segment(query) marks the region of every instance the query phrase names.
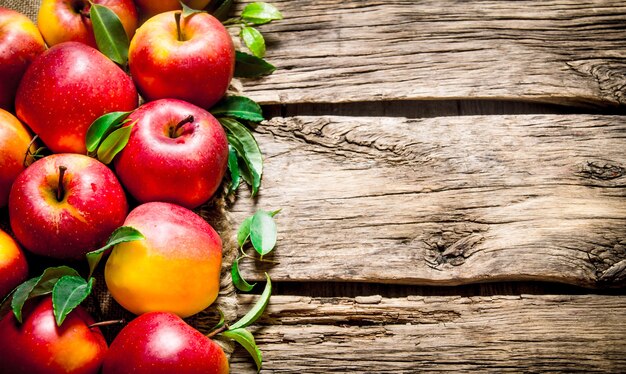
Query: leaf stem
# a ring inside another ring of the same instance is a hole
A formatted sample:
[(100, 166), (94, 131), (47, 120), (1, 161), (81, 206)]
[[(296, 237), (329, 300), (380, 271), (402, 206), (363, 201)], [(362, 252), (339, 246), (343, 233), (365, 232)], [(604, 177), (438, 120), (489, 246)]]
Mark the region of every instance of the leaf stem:
[(127, 320), (123, 319), (119, 319), (121, 320), (113, 320), (97, 322), (90, 325), (87, 327), (89, 328), (105, 326), (121, 324), (125, 324)]
[(243, 21), (241, 18), (232, 18), (223, 22), (223, 25), (226, 26), (234, 25), (238, 25), (244, 22)]
[(214, 330), (210, 332), (206, 335), (209, 338), (211, 338), (229, 329), (229, 325), (225, 324), (219, 328)]
[(59, 175), (57, 191), (57, 201), (61, 202), (63, 199), (65, 194), (65, 190), (63, 182), (64, 176), (67, 169), (68, 168), (62, 165), (60, 166), (59, 167)]
[(38, 135), (35, 135), (32, 139), (28, 145), (24, 158), (23, 162), (23, 166), (26, 167), (28, 166), (27, 161), (29, 155), (32, 156), (33, 156), (33, 161), (35, 161), (35, 157), (33, 155), (30, 150), (31, 148), (38, 138)]
[(239, 259), (245, 258), (249, 258), (257, 260), (261, 262), (272, 263), (277, 264), (281, 263), (278, 261), (265, 259), (261, 256), (260, 258), (255, 258), (257, 257), (248, 254), (244, 252), (242, 248), (241, 249), (242, 256), (239, 257)]

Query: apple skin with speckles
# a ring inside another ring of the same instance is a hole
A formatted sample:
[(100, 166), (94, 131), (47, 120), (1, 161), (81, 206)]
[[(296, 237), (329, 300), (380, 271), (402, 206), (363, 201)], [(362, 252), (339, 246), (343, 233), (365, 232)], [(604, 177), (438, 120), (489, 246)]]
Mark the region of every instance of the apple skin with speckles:
[(173, 314), (165, 312), (151, 312), (139, 316), (122, 329), (111, 345), (104, 360), (102, 374), (128, 373), (143, 374), (227, 374), (229, 370), (228, 361), (221, 347), (210, 339), (191, 327), (179, 317)]
[(28, 17), (18, 12), (6, 8), (0, 7), (0, 108), (8, 110), (13, 110), (16, 91), (17, 91), (19, 83), (25, 71), (32, 61), (46, 49), (44, 41), (37, 28)]
[(27, 278), (28, 274), (28, 265), (24, 253), (14, 239), (5, 232), (0, 229), (0, 300), (2, 299)]
[(19, 373), (40, 374), (97, 374), (107, 351), (107, 343), (98, 327), (88, 328), (94, 322), (90, 315), (80, 306), (71, 312), (60, 327), (56, 325), (51, 297), (50, 296), (28, 303), (24, 306), (23, 323), (17, 321), (13, 313), (9, 313), (0, 320), (0, 374), (15, 374)]
[(51, 46), (64, 42), (71, 41), (81, 42), (97, 49), (92, 23), (89, 14), (91, 3), (105, 6), (114, 12), (120, 20), (130, 41), (138, 25), (138, 16), (136, 8), (132, 0), (43, 0), (39, 9), (38, 20), (38, 27), (47, 44)]
[(105, 270), (105, 282), (112, 296), (122, 307), (137, 315), (154, 311), (167, 311), (184, 318), (202, 311), (215, 301), (219, 292), (222, 251), (222, 240), (213, 228), (201, 217), (190, 210), (171, 203), (151, 202), (139, 206), (131, 211), (123, 224), (134, 227), (144, 235), (145, 239), (119, 244), (114, 247), (106, 263)]
[(129, 50), (129, 64), (131, 75), (142, 97), (148, 101), (166, 98), (174, 98), (188, 101), (207, 110), (223, 97), (227, 90), (234, 73), (235, 59), (235, 51), (231, 37), (220, 21), (207, 13), (197, 13), (180, 19), (180, 38), (177, 29), (176, 15), (181, 11), (173, 11), (159, 14), (146, 21), (137, 31), (131, 42)]
[[(9, 197), (9, 214), (11, 227), (19, 243), (28, 251), (45, 256), (63, 259), (80, 259), (88, 252), (96, 249), (103, 245), (114, 230), (122, 225), (128, 211), (128, 206), (124, 190), (111, 170), (99, 161), (87, 156), (75, 154), (56, 154), (41, 159), (34, 163), (18, 176), (13, 185)], [(58, 193), (61, 167), (67, 168), (62, 177), (62, 192)]]
[(85, 135), (92, 122), (103, 114), (115, 111), (131, 111), (138, 106), (138, 95), (131, 78), (113, 62), (95, 49), (79, 42), (65, 42), (51, 48), (35, 59), (26, 71), (18, 89), (15, 103), (17, 116), (33, 130), (53, 153), (86, 153)]
[[(204, 203), (215, 193), (221, 182), (226, 170), (228, 159), (228, 143), (226, 135), (220, 123), (208, 111), (189, 103), (174, 99), (161, 99), (143, 105), (128, 117), (134, 125), (128, 143), (115, 159), (114, 163), (116, 172), (122, 184), (134, 198), (143, 203), (153, 201), (171, 202), (192, 209)], [(177, 125), (185, 119), (190, 120), (177, 129)]]

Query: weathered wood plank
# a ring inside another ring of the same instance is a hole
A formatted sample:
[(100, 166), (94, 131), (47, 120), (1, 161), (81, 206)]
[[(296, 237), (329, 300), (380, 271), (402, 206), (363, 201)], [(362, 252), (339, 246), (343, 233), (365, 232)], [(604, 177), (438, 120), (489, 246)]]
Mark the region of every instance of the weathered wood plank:
[(266, 158), (266, 169), (259, 198), (255, 202), (249, 199), (244, 187), (232, 209), (233, 221), (236, 225), (258, 208), (282, 210), (279, 216), (279, 245), (273, 257), (279, 264), (241, 263), (242, 272), (250, 279), (263, 280), (263, 271), (270, 270), (273, 279), (279, 281), (355, 281), (412, 284), (432, 284), (451, 285), (486, 281), (519, 280), (553, 281), (593, 287), (624, 285), (626, 276), (626, 118), (619, 116), (568, 115), (446, 117), (409, 120), (398, 118), (319, 117), (276, 118), (258, 127), (258, 138)]
[(342, 1), (275, 0), (271, 2), (283, 11), (285, 20), (261, 27), (268, 42), (267, 59), (280, 68), (273, 75), (245, 85), (246, 94), (263, 103), (341, 102), (420, 99), (465, 98), (518, 99), (558, 103), (593, 104), (624, 104), (626, 100), (623, 88), (626, 81), (626, 3), (620, 0), (590, 0), (574, 2), (567, 0), (527, 1), (506, 2), (477, 0), (469, 1), (354, 0)]
[[(466, 298), (456, 297), (411, 297), (399, 299), (388, 299), (377, 296), (362, 298), (310, 298), (290, 296), (274, 296), (254, 335), (263, 353), (265, 373), (321, 373), (352, 372), (403, 373), (428, 371), (555, 372), (623, 372), (626, 368), (626, 299), (622, 296), (542, 296), (522, 295)], [(242, 350), (237, 350), (231, 361), (231, 370), (235, 373), (254, 373), (250, 357)], [(241, 296), (240, 305), (251, 305), (250, 297)]]

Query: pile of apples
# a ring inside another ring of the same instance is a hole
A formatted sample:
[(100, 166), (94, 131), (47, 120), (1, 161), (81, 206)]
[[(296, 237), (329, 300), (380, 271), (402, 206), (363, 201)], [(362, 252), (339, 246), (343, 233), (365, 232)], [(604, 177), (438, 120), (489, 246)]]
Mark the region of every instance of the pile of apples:
[[(37, 27), (25, 15), (0, 7), (0, 207), (7, 207), (13, 237), (0, 230), (0, 300), (30, 276), (23, 250), (56, 260), (84, 260), (86, 254), (101, 247), (118, 227), (129, 226), (139, 231), (145, 239), (116, 244), (108, 257), (104, 271), (106, 284), (115, 301), (138, 317), (126, 325), (109, 346), (87, 310), (78, 306), (70, 312), (59, 327), (52, 310), (55, 304), (67, 302), (45, 295), (25, 302), (21, 321), (11, 312), (0, 319), (0, 373), (228, 373), (228, 361), (221, 347), (180, 319), (199, 313), (213, 303), (218, 295), (223, 243), (213, 228), (191, 210), (205, 203), (216, 192), (226, 171), (229, 153), (227, 134), (208, 109), (224, 96), (234, 73), (235, 53), (231, 37), (219, 20), (205, 12), (182, 18), (177, 0), (42, 0)], [(130, 41), (127, 73), (97, 49), (88, 9), (95, 4), (102, 4), (117, 14)], [(89, 153), (85, 138), (92, 123), (106, 113), (131, 112), (123, 122), (130, 132), (127, 145), (113, 158), (109, 167)], [(26, 166), (24, 162), (36, 155), (40, 142), (53, 153)], [(193, 8), (206, 7), (208, 0), (186, 1)], [(139, 107), (139, 94), (147, 102)], [(147, 19), (138, 29), (139, 19)]]

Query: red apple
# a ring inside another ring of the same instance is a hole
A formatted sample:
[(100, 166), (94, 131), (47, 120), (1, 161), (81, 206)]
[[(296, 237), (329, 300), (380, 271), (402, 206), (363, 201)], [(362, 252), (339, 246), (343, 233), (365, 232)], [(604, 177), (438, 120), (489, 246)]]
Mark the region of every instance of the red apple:
[(112, 343), (103, 363), (103, 374), (131, 373), (140, 374), (168, 374), (172, 373), (183, 374), (227, 374), (229, 370), (228, 361), (221, 347), (217, 344), (190, 326), (177, 316), (167, 312), (153, 312), (139, 316), (123, 328)]
[(69, 42), (56, 45), (35, 59), (24, 75), (18, 90), (16, 100), (16, 113), (41, 139), (55, 153), (69, 152), (86, 153), (85, 136), (88, 128), (95, 119), (106, 113), (114, 111), (130, 111), (138, 106), (138, 96), (132, 81), (118, 66), (95, 49), (77, 42)]
[(95, 48), (97, 48), (92, 25), (89, 15), (91, 3), (102, 5), (108, 7), (119, 17), (127, 35), (130, 41), (138, 25), (138, 14), (132, 0), (94, 0), (90, 2), (89, 0), (42, 0), (38, 16), (38, 26), (47, 44), (51, 46), (68, 41), (74, 41), (83, 43)]
[[(144, 16), (148, 18), (160, 13), (175, 10), (180, 10), (181, 8), (180, 2), (177, 0), (134, 0), (137, 6), (143, 14)], [(210, 0), (184, 0), (183, 2), (190, 7), (194, 9), (203, 9), (209, 4)]]
[(174, 313), (184, 318), (199, 312), (209, 306), (217, 297), (219, 289), (222, 252), (222, 245), (220, 237), (206, 221), (188, 209), (169, 203), (153, 202), (138, 206), (127, 217), (124, 224), (136, 228), (144, 235), (146, 239), (116, 245), (109, 256), (105, 268), (105, 281), (112, 296), (121, 306), (135, 314), (140, 314), (152, 311), (166, 311)]
[[(23, 124), (9, 112), (0, 109), (0, 207), (5, 207), (8, 202), (9, 193), (14, 180), (25, 168), (24, 163), (25, 157), (32, 139), (31, 135)], [(35, 147), (31, 146), (33, 153)]]
[(208, 112), (192, 104), (174, 99), (162, 99), (145, 104), (130, 115), (131, 122), (137, 121), (132, 130), (128, 144), (115, 159), (115, 170), (123, 186), (140, 202), (161, 201), (175, 203), (192, 209), (206, 202), (218, 188), (226, 169), (228, 158), (228, 144), (226, 135), (219, 122)]
[(0, 300), (4, 298), (7, 294), (21, 283), (26, 280), (28, 273), (28, 266), (23, 252), (13, 238), (0, 229)]
[(180, 34), (177, 27), (178, 10), (157, 15), (145, 22), (137, 31), (131, 42), (129, 52), (129, 62), (131, 74), (142, 96), (149, 101), (164, 98), (175, 98), (184, 100), (207, 109), (217, 102), (226, 92), (234, 73), (235, 52), (230, 35), (220, 21), (207, 13), (197, 13), (180, 20)]
[(100, 330), (96, 327), (88, 327), (95, 322), (83, 308), (78, 307), (71, 312), (60, 327), (56, 325), (51, 297), (46, 297), (34, 304), (26, 305), (24, 312), (24, 319), (22, 325), (17, 321), (12, 313), (7, 314), (0, 322), (0, 373), (5, 374), (27, 373), (32, 374), (94, 374), (98, 373), (107, 350), (107, 344)]
[(0, 7), (0, 83), (0, 107), (8, 110), (12, 110), (14, 106), (15, 95), (20, 81), (27, 68), (35, 57), (44, 52), (46, 47), (38, 29), (29, 18), (22, 14), (12, 10)]
[(57, 258), (80, 258), (85, 254), (101, 246), (115, 229), (122, 225), (128, 210), (126, 198), (122, 188), (112, 171), (99, 161), (83, 155), (73, 154), (56, 154), (39, 160), (26, 169), (14, 182), (9, 198), (9, 214), (11, 227), (18, 241), (29, 251), (42, 255)]

